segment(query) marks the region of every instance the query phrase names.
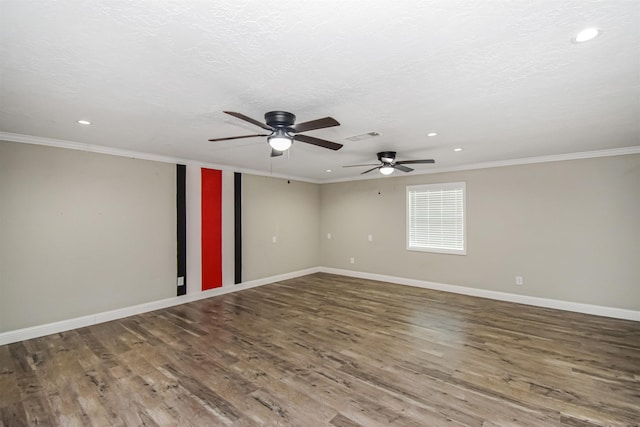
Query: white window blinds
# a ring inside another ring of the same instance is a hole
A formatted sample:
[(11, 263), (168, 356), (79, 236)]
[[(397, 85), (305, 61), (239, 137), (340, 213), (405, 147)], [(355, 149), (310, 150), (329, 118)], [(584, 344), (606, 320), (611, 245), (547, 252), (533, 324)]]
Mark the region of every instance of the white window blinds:
[(413, 250), (457, 254), (466, 254), (465, 237), (465, 182), (459, 183), (449, 183), (407, 186), (407, 249)]

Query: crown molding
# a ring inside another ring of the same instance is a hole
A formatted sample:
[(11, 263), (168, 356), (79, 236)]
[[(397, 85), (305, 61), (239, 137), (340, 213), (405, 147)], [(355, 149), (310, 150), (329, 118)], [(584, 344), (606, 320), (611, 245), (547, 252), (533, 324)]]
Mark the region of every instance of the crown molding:
[(277, 178), (319, 184), (319, 181), (306, 178), (283, 174), (273, 173), (250, 169), (241, 168), (189, 159), (155, 154), (124, 149), (57, 139), (28, 135), (3, 132), (0, 131), (0, 139), (5, 141), (38, 145), (69, 149), (124, 157), (168, 163), (173, 163), (243, 173), (254, 175)]
[[(316, 184), (326, 184), (353, 181), (379, 179), (379, 177), (366, 177), (362, 176), (336, 179), (332, 180), (315, 180), (307, 178), (267, 172), (257, 170), (240, 168), (194, 160), (110, 147), (22, 134), (9, 133), (0, 131), (0, 140), (70, 149), (125, 157), (169, 163), (175, 163), (242, 173), (260, 176), (292, 180)], [(618, 148), (523, 158), (471, 164), (445, 168), (436, 168), (412, 173), (412, 175), (423, 175), (512, 166), (552, 162), (636, 154), (640, 154), (640, 146), (631, 146)], [(399, 176), (391, 176), (384, 179), (393, 179)]]
[[(430, 169), (426, 171), (413, 172), (411, 175), (424, 175), (482, 169), (504, 167), (551, 162), (575, 160), (604, 157), (627, 155), (636, 154), (640, 154), (640, 146), (625, 147), (581, 152), (523, 158), (471, 164), (458, 166), (455, 167)], [(324, 180), (319, 183), (323, 184), (336, 183), (342, 182), (364, 180), (381, 179), (377, 177), (358, 177), (344, 178), (333, 180)], [(398, 174), (397, 176), (385, 177), (382, 179), (399, 178)]]

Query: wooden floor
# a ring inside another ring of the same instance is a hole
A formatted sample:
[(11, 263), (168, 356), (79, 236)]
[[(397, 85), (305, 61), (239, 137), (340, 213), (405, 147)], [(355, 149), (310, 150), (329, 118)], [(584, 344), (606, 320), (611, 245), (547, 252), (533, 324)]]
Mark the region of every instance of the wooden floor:
[(63, 333), (0, 347), (0, 425), (193, 426), (381, 426), (547, 426), (638, 425), (640, 418), (640, 323), (530, 307), (397, 285), (324, 274), (308, 276)]

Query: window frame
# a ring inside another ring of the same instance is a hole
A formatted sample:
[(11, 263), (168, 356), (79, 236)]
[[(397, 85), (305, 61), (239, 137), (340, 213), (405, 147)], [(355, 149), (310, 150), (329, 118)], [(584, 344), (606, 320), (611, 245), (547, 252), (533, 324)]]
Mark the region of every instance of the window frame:
[[(466, 196), (466, 182), (446, 182), (439, 183), (412, 185), (406, 185), (406, 250), (411, 251), (446, 254), (459, 255), (467, 255), (467, 228), (466, 221), (467, 217)], [(411, 246), (410, 242), (411, 218), (410, 193), (421, 190), (438, 189), (442, 190), (453, 189), (459, 189), (462, 188), (462, 249), (439, 248), (435, 247), (417, 246)]]

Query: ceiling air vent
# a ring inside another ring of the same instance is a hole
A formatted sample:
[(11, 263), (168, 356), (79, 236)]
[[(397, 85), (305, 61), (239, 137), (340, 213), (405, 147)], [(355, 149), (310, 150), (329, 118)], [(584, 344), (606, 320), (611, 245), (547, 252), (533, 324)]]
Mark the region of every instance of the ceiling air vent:
[(358, 141), (367, 139), (379, 136), (380, 134), (376, 132), (369, 132), (367, 133), (366, 133), (354, 136), (348, 137), (345, 139), (352, 141)]

